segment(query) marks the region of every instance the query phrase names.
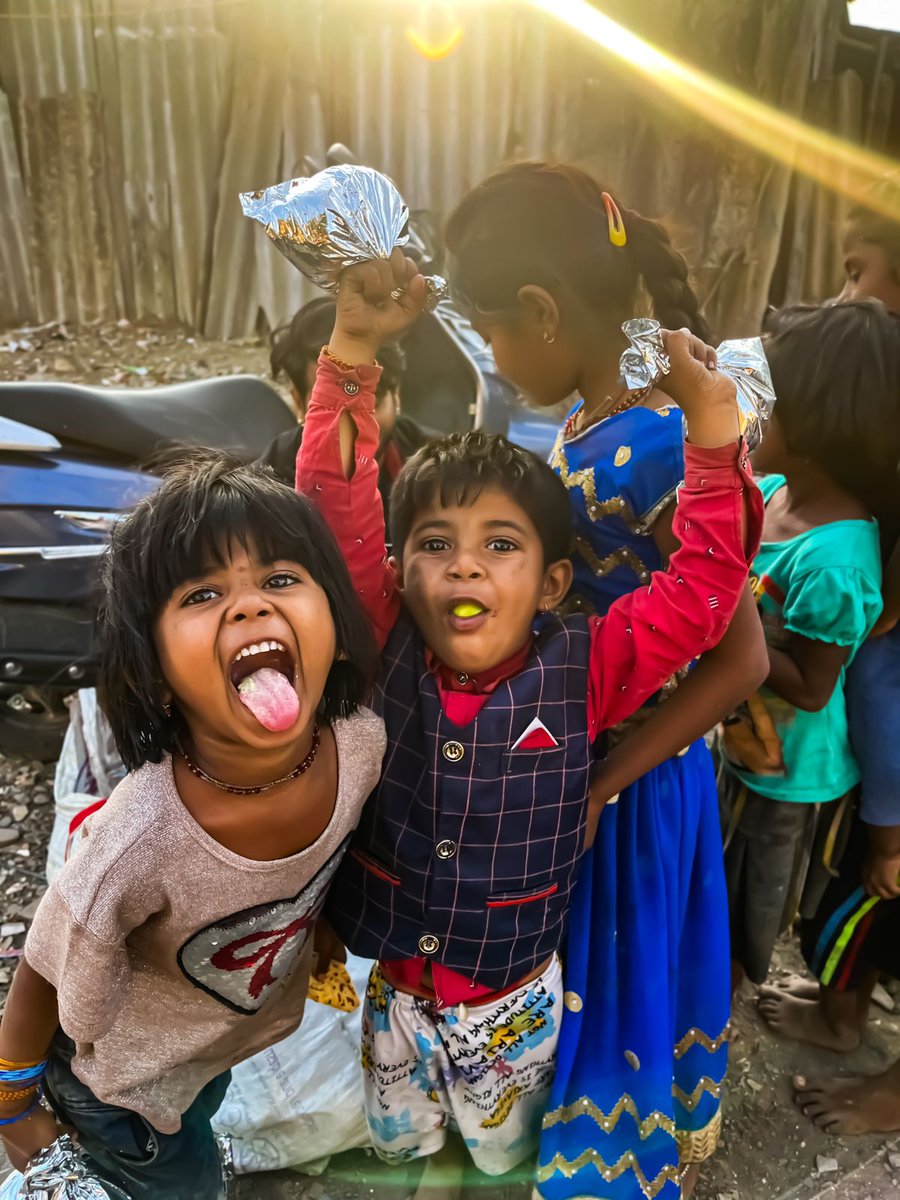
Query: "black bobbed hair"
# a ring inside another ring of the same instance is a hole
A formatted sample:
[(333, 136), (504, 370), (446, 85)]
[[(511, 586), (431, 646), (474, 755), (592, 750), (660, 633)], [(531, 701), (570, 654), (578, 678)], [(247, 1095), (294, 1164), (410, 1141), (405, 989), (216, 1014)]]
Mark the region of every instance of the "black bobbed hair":
[(177, 587), (212, 566), (226, 564), (236, 544), (268, 563), (286, 559), (301, 564), (326, 592), (335, 626), (337, 651), (341, 656), (329, 674), (318, 711), (324, 723), (353, 713), (366, 697), (374, 673), (376, 654), (371, 628), (352, 585), (349, 572), (329, 527), (311, 502), (279, 481), (268, 468), (245, 464), (220, 452), (191, 449), (167, 463), (159, 490), (142, 500), (115, 529), (102, 568), (100, 700), (125, 766), (132, 771), (149, 762), (158, 762), (177, 745), (179, 715), (167, 716), (163, 703), (164, 687), (153, 632), (161, 611)]

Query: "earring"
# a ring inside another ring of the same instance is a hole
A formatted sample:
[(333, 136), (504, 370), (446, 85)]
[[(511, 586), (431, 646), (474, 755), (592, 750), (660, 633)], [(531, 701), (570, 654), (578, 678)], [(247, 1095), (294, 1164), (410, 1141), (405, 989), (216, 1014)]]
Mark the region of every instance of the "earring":
[(543, 339), (545, 343), (549, 345), (554, 343), (556, 339), (555, 333), (552, 337), (546, 329), (543, 333)]
[(163, 705), (163, 711), (166, 719), (170, 719), (172, 715), (172, 706), (169, 702)]

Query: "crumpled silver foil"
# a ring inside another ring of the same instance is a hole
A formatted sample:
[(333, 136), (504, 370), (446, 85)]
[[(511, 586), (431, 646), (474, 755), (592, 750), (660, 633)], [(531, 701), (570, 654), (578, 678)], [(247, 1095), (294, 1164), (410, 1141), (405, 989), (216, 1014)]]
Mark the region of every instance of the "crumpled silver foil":
[(737, 390), (737, 398), (741, 431), (751, 451), (759, 445), (763, 438), (766, 427), (774, 409), (776, 398), (770, 370), (761, 338), (727, 340), (717, 348), (718, 370), (734, 380)]
[(220, 1133), (215, 1136), (222, 1170), (223, 1190), (227, 1192), (228, 1186), (233, 1179), (235, 1174), (234, 1161), (233, 1140), (230, 1134)]
[[(244, 215), (263, 223), (270, 238), (289, 261), (314, 283), (330, 292), (337, 292), (341, 273), (348, 267), (374, 259), (387, 259), (394, 248), (406, 246), (409, 240), (409, 210), (392, 181), (373, 168), (355, 165), (332, 166), (312, 177), (289, 180), (255, 192), (242, 193), (240, 199)], [(429, 312), (447, 295), (447, 283), (439, 276), (428, 277)]]
[[(717, 349), (718, 370), (735, 382), (741, 432), (751, 451), (759, 445), (773, 410), (776, 397), (761, 338), (726, 340)], [(622, 329), (630, 343), (620, 358), (620, 371), (627, 388), (634, 390), (653, 386), (670, 371), (669, 360), (664, 348), (659, 322), (648, 318), (636, 318), (625, 322)]]
[(78, 1148), (67, 1134), (62, 1136), (33, 1158), (23, 1175), (16, 1171), (6, 1179), (0, 1189), (0, 1200), (17, 1200), (27, 1198), (31, 1200), (129, 1200), (125, 1193), (91, 1175)]
[(634, 318), (622, 324), (622, 330), (630, 344), (620, 357), (620, 371), (622, 378), (629, 390), (643, 389), (655, 385), (670, 369), (669, 357), (664, 350), (660, 322), (649, 318)]

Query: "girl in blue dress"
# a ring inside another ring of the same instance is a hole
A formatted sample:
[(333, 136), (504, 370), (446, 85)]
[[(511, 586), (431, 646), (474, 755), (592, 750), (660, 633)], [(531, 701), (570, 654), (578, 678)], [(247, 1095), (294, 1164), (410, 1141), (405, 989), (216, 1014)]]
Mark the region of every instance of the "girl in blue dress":
[[(691, 1188), (692, 1167), (712, 1154), (718, 1138), (730, 1012), (728, 919), (714, 770), (702, 735), (759, 685), (766, 672), (765, 646), (749, 591), (725, 637), (681, 683), (675, 679), (629, 729), (618, 730), (604, 746), (595, 789), (609, 797), (574, 893), (564, 960), (566, 995), (556, 1074), (537, 1167), (537, 1191), (548, 1200), (601, 1197), (605, 1200), (675, 1200)], [(662, 325), (706, 333), (683, 261), (661, 226), (617, 206), (593, 179), (575, 168), (529, 163), (508, 167), (473, 190), (452, 216), (446, 232), (454, 289), (493, 348), (498, 367), (542, 405), (555, 404), (576, 392), (581, 397), (558, 440), (551, 460), (571, 494), (575, 528), (573, 596), (584, 609), (604, 613), (614, 599), (646, 582), (675, 546), (670, 524), (683, 471), (681, 414), (659, 390), (630, 394), (620, 380), (621, 323), (636, 312), (642, 284)]]

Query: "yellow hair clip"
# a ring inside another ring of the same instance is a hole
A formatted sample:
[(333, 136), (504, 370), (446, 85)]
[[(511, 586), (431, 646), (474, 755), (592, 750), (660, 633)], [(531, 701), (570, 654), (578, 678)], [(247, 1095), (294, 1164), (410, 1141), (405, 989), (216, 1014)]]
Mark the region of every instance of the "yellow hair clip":
[(608, 192), (602, 192), (602, 199), (607, 215), (609, 230), (609, 239), (612, 245), (618, 247), (624, 247), (628, 241), (623, 220), (621, 213), (613, 197)]

